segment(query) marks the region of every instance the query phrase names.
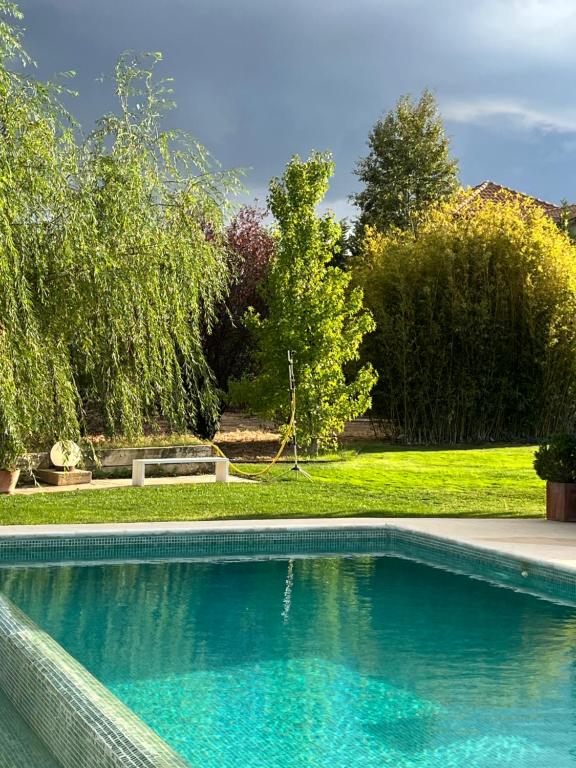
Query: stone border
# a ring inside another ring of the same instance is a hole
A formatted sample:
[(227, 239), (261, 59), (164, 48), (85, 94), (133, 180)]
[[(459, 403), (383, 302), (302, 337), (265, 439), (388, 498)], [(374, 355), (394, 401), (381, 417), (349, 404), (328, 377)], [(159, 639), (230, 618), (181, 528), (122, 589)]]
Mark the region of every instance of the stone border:
[[(85, 468), (106, 473), (109, 477), (125, 474), (132, 471), (132, 463), (134, 459), (171, 458), (188, 458), (209, 457), (213, 455), (213, 450), (210, 445), (201, 444), (134, 448), (96, 448), (95, 453), (99, 463), (87, 459)], [(197, 464), (174, 465), (169, 467), (160, 464), (158, 465), (150, 465), (150, 476), (176, 476), (202, 474), (208, 474), (212, 468)]]
[(46, 633), (41, 630), (21, 611), (0, 593), (0, 687), (16, 709), (36, 733), (63, 768), (190, 768), (189, 764), (174, 751)]
[[(85, 456), (83, 467), (88, 470), (94, 471), (98, 470), (112, 476), (125, 473), (132, 470), (132, 463), (134, 459), (164, 458), (173, 457), (184, 458), (207, 457), (213, 455), (212, 446), (202, 443), (188, 445), (156, 446), (113, 448), (101, 448), (95, 447), (94, 452), (96, 460)], [(161, 476), (179, 476), (193, 474), (205, 474), (207, 470), (197, 465), (186, 465), (168, 470), (161, 465), (151, 465), (154, 474)], [(34, 469), (48, 469), (52, 468), (49, 452), (37, 452), (28, 454)]]

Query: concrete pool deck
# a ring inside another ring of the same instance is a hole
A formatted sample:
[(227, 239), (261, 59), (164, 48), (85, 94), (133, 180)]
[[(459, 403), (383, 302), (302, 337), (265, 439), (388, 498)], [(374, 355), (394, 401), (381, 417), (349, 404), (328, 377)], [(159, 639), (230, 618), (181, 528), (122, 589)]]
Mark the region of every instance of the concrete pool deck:
[(211, 521), (108, 524), (89, 524), (0, 526), (0, 538), (40, 536), (112, 534), (200, 532), (219, 532), (244, 531), (367, 528), (390, 527), (442, 538), (452, 542), (561, 568), (576, 571), (576, 524), (551, 522), (541, 519), (480, 519), (428, 518), (350, 518), (322, 519), (308, 518), (301, 519), (225, 520)]

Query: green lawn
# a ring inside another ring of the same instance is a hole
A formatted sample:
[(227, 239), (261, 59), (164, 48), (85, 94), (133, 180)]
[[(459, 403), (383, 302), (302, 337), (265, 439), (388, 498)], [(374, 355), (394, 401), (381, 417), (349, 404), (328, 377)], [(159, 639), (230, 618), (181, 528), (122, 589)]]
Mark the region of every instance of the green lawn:
[(503, 447), (443, 450), (433, 449), (411, 449), (369, 445), (356, 454), (348, 453), (339, 459), (306, 463), (306, 468), (314, 478), (313, 482), (294, 479), (293, 473), (279, 477), (285, 466), (271, 473), (268, 480), (254, 484), (206, 484), (38, 494), (29, 496), (0, 497), (0, 524), (130, 521), (201, 520), (232, 518), (387, 516), (535, 517), (544, 515), (544, 483), (537, 478), (532, 468), (533, 447)]

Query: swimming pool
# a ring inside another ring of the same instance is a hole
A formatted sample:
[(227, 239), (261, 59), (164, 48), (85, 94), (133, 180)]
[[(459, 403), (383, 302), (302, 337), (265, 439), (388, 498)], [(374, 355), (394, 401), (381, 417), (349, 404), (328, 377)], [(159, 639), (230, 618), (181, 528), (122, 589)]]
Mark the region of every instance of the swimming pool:
[(392, 555), (332, 555), (323, 557), (255, 557), (185, 561), (25, 567), (0, 570), (0, 589), (195, 767), (334, 768), (499, 768), (505, 766), (565, 768), (576, 766), (576, 609)]

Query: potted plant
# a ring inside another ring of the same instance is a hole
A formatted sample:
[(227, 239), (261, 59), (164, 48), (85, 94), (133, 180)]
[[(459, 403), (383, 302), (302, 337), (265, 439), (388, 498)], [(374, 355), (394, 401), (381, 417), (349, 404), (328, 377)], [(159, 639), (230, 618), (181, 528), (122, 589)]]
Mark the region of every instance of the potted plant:
[(0, 494), (10, 494), (14, 492), (20, 473), (20, 460), (24, 453), (24, 446), (14, 432), (10, 429), (6, 429), (0, 433)]
[(539, 447), (535, 454), (534, 467), (539, 477), (547, 481), (546, 498), (546, 511), (547, 519), (565, 522), (576, 521), (576, 435), (565, 434), (554, 437), (549, 441)]

